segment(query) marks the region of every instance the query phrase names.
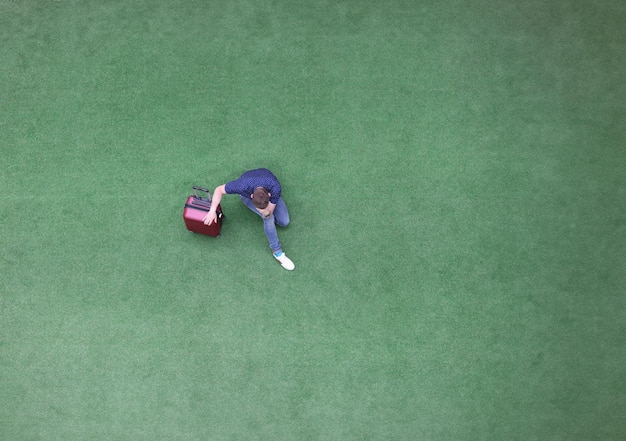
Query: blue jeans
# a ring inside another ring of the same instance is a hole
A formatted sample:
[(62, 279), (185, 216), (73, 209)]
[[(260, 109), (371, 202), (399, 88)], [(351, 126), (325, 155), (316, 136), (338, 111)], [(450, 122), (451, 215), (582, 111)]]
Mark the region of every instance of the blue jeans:
[(264, 230), (268, 240), (270, 248), (273, 252), (281, 250), (281, 245), (277, 235), (276, 224), (282, 227), (286, 227), (289, 224), (290, 220), (289, 214), (286, 206), (282, 198), (279, 198), (274, 211), (270, 217), (264, 218), (259, 212), (254, 205), (251, 198), (249, 197), (240, 196), (240, 198), (247, 207), (262, 218), (264, 223)]

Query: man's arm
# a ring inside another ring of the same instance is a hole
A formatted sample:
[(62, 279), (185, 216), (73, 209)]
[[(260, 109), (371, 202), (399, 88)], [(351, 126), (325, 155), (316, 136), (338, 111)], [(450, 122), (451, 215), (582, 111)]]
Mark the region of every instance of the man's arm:
[(217, 220), (216, 212), (217, 208), (221, 201), (223, 195), (227, 194), (225, 190), (225, 184), (215, 187), (212, 197), (211, 202), (211, 206), (210, 210), (204, 218), (203, 221), (205, 225), (210, 225)]

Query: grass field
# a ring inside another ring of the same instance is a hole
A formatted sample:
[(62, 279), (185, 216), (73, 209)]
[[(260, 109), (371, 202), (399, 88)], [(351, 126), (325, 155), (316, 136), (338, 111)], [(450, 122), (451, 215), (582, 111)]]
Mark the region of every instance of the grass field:
[[(386, 1), (0, 0), (0, 439), (8, 441), (79, 440), (189, 440), (614, 441), (626, 439), (626, 6), (623, 1)], [(271, 257), (260, 220), (232, 195), (221, 201), (227, 218), (218, 239), (187, 233), (182, 220), (183, 203), (194, 184), (213, 188), (257, 166), (270, 168), (281, 180), (293, 223), (278, 234), (297, 270), (287, 273)]]

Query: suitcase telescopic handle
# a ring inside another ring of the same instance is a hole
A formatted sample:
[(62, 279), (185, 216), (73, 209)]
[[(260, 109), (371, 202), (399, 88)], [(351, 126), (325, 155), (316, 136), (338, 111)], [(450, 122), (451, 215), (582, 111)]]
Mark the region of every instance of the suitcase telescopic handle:
[(194, 193), (197, 199), (203, 199), (198, 193), (198, 191), (204, 192), (205, 193), (207, 197), (205, 199), (210, 201), (211, 199), (211, 197), (208, 189), (203, 187), (195, 186), (193, 186)]

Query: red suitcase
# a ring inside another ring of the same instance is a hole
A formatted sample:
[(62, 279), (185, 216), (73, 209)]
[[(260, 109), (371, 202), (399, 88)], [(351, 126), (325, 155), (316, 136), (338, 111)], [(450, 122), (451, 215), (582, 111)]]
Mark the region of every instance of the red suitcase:
[[(203, 219), (209, 211), (211, 206), (211, 202), (209, 193), (207, 189), (201, 187), (193, 186), (194, 194), (189, 196), (184, 207), (183, 216), (186, 226), (189, 231), (214, 237), (219, 236), (224, 217), (220, 204), (216, 211), (217, 217), (217, 221), (208, 226), (204, 224)], [(201, 197), (197, 192), (204, 192), (207, 197)]]

